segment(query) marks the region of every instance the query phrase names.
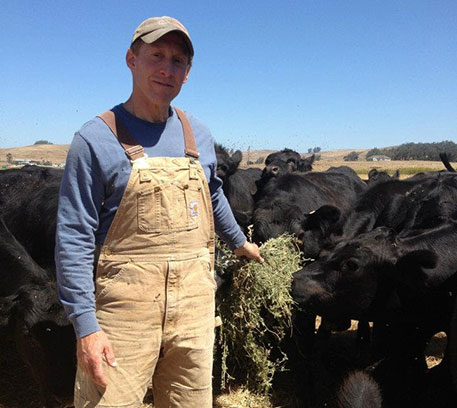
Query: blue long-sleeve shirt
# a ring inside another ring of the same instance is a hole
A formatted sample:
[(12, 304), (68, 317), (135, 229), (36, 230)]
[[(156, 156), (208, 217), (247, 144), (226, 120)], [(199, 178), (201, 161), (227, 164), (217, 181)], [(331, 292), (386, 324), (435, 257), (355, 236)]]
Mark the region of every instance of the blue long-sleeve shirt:
[[(95, 314), (93, 268), (95, 245), (102, 245), (124, 193), (131, 171), (131, 165), (123, 149), (108, 127), (100, 118), (96, 117), (88, 122), (76, 133), (67, 156), (66, 166), (60, 191), (57, 221), (55, 256), (59, 297), (72, 323), (79, 338), (99, 330)], [(246, 239), (236, 222), (221, 187), (223, 182), (216, 176), (217, 163), (214, 148), (214, 141), (208, 128), (200, 121), (191, 115), (187, 114), (193, 130), (200, 161), (209, 185), (213, 208), (216, 232), (232, 249), (242, 246)], [(170, 108), (170, 115), (167, 121), (162, 123), (153, 123), (139, 119), (131, 114), (119, 104), (112, 109), (120, 118), (138, 143), (142, 145), (148, 157), (184, 157), (184, 138), (181, 124), (175, 111)]]

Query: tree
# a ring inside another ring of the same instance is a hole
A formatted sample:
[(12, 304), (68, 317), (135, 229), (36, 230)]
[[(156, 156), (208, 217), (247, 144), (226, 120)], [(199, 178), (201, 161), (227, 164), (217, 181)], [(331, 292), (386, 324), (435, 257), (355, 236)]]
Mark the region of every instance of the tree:
[(444, 142), (422, 143), (407, 143), (393, 147), (381, 149), (375, 148), (369, 151), (366, 155), (367, 158), (376, 155), (385, 155), (389, 157), (393, 160), (427, 160), (438, 161), (440, 160), (439, 153), (447, 153), (449, 160), (454, 162), (457, 158), (457, 144), (451, 141), (442, 141)]
[(308, 153), (310, 153), (310, 155), (313, 151), (313, 149), (312, 148), (308, 148)]
[(52, 144), (50, 145), (54, 144), (46, 140), (39, 140), (35, 142), (34, 145), (50, 144)]
[(378, 155), (382, 155), (386, 153), (375, 147), (376, 148), (374, 148), (367, 152), (366, 156), (367, 158), (373, 156)]
[(6, 155), (6, 159), (9, 164), (12, 164), (13, 162), (13, 157), (12, 153), (7, 153)]
[(266, 158), (262, 156), (258, 158), (255, 162), (255, 164), (263, 164), (265, 159)]
[(343, 160), (346, 161), (357, 161), (359, 157), (359, 153), (352, 151), (347, 155), (343, 157)]
[(313, 153), (317, 153), (321, 151), (321, 147), (314, 147), (313, 149)]

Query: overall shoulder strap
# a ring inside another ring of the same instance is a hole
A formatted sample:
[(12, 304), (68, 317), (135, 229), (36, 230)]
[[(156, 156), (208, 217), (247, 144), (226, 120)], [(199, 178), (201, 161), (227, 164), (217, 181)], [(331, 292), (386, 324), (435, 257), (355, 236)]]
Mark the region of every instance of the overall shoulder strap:
[(126, 127), (113, 111), (109, 110), (97, 116), (103, 120), (113, 133), (116, 137), (121, 145), (124, 149), (127, 156), (131, 161), (139, 158), (144, 157), (144, 150), (142, 146), (138, 144), (134, 138), (130, 133)]
[(190, 124), (185, 114), (180, 108), (174, 107), (174, 108), (178, 115), (178, 117), (181, 122), (183, 129), (184, 136), (185, 142), (185, 155), (198, 159), (199, 155), (196, 145), (194, 135)]

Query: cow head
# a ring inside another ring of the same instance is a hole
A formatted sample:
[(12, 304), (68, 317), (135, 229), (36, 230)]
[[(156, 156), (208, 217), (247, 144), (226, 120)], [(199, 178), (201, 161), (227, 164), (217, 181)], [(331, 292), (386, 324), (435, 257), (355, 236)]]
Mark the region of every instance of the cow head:
[(385, 171), (378, 171), (377, 169), (373, 168), (368, 173), (368, 180), (366, 180), (367, 184), (370, 186), (390, 180), (395, 180), (399, 179), (399, 177), (400, 173), (398, 169), (394, 172), (392, 176), (391, 176)]
[(305, 258), (311, 258), (316, 259), (324, 245), (330, 240), (330, 236), (332, 232), (336, 231), (341, 217), (341, 211), (336, 207), (329, 205), (324, 205), (315, 211), (305, 214), (302, 223), (302, 231), (298, 237), (302, 244), (302, 250)]
[(41, 399), (45, 407), (59, 407), (66, 406), (71, 402), (76, 368), (75, 361), (75, 339), (73, 330), (58, 299), (56, 286), (51, 277), (56, 275), (41, 268), (32, 258), (25, 249), (15, 238), (0, 217), (0, 259), (2, 263), (0, 271), (3, 278), (0, 282), (3, 286), (0, 292), (1, 299), (0, 306), (0, 327), (8, 328), (14, 338), (18, 350), (23, 360), (30, 370), (40, 389)]
[(287, 148), (280, 151), (272, 153), (266, 157), (265, 162), (265, 167), (262, 173), (262, 178), (276, 177), (288, 173), (292, 172), (297, 170), (299, 163), (302, 159), (299, 153)]
[(219, 144), (215, 144), (215, 148), (217, 163), (217, 176), (223, 180), (235, 173), (242, 159), (242, 152), (238, 150), (230, 155), (226, 148)]
[(292, 234), (299, 238), (303, 233), (302, 226), (301, 226), (303, 217), (302, 210), (294, 204), (277, 201), (270, 208), (257, 208), (254, 213), (253, 218), (253, 240), (257, 243), (262, 243), (271, 238), (274, 238), (286, 233)]
[(73, 397), (73, 389), (76, 371), (75, 336), (72, 326), (68, 320), (62, 306), (58, 300), (56, 287), (54, 283), (42, 281), (23, 286), (19, 291), (11, 309), (10, 322), (18, 350), (23, 360), (31, 371), (32, 375), (39, 386), (41, 399), (45, 407), (62, 407), (71, 405)]
[(366, 315), (382, 292), (389, 290), (387, 277), (394, 272), (395, 262), (395, 238), (391, 230), (383, 228), (378, 228), (355, 239), (339, 242), (329, 255), (318, 259), (294, 274), (292, 290), (292, 296), (305, 310), (309, 310), (333, 320), (338, 320), (342, 318), (359, 318)]

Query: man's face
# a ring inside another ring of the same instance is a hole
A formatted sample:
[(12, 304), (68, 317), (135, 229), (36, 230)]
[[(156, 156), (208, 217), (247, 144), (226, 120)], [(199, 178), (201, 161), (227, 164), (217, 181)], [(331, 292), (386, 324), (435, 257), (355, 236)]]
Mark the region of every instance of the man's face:
[(173, 99), (179, 94), (182, 85), (187, 79), (190, 69), (190, 61), (185, 42), (181, 34), (174, 32), (170, 32), (151, 44), (142, 44), (136, 56), (130, 48), (127, 53), (127, 64), (132, 71), (133, 79), (133, 92), (142, 100), (148, 104), (164, 105), (168, 106)]

